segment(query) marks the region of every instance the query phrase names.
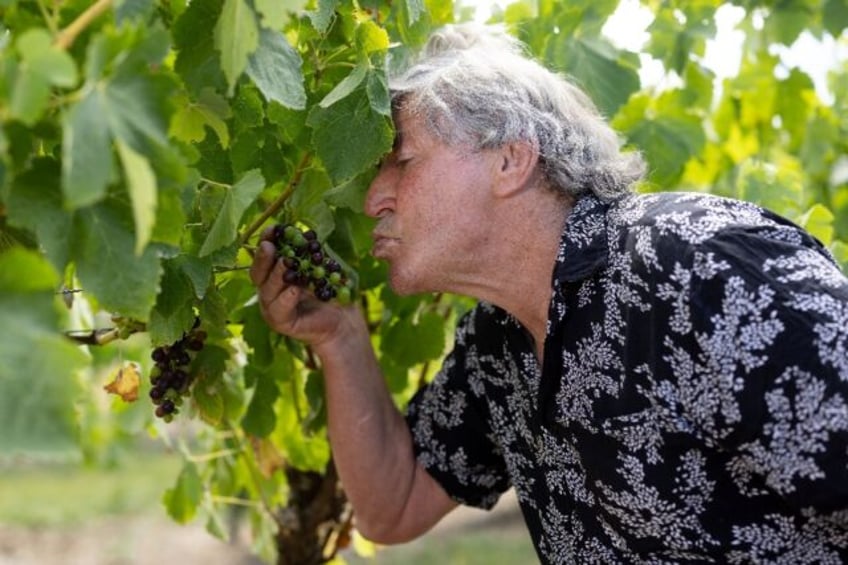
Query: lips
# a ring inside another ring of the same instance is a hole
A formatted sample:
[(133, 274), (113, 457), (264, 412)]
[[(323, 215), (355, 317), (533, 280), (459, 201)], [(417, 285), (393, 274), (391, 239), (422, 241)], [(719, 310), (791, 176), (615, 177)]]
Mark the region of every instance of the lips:
[(392, 247), (393, 247), (399, 243), (399, 239), (388, 235), (388, 234), (378, 230), (376, 230), (371, 234), (374, 241), (372, 249), (372, 255), (377, 258), (386, 258)]

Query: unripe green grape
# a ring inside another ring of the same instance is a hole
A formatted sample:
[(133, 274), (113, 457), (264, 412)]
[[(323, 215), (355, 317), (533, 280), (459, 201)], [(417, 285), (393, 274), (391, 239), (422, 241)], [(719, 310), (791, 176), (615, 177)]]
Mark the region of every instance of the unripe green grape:
[(293, 223), (276, 225), (272, 231), (273, 242), (277, 249), (277, 256), (281, 258), (286, 269), (283, 274), (283, 280), (286, 284), (299, 286), (305, 288), (311, 288), (316, 298), (323, 301), (328, 301), (338, 297), (341, 290), (340, 302), (347, 304), (353, 300), (353, 286), (347, 286), (348, 278), (344, 272), (341, 264), (327, 253), (314, 230), (310, 229), (302, 230)]

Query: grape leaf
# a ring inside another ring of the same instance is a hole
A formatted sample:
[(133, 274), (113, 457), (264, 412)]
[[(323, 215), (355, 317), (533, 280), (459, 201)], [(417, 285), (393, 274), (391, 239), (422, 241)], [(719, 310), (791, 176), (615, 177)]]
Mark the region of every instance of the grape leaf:
[(216, 134), (222, 147), (226, 149), (229, 144), (229, 131), (225, 120), (231, 117), (231, 110), (226, 100), (208, 87), (201, 90), (196, 101), (191, 101), (187, 95), (183, 93), (177, 96), (175, 100), (177, 109), (170, 124), (169, 134), (182, 141), (189, 142), (198, 142), (204, 140), (206, 133), (205, 127), (210, 127)]
[(180, 473), (174, 486), (166, 491), (163, 496), (163, 503), (172, 519), (181, 524), (186, 524), (194, 518), (203, 493), (201, 478), (194, 463), (190, 461), (186, 461)]
[(258, 47), (254, 53), (250, 55), (246, 70), (247, 74), (260, 90), (267, 101), (275, 101), (284, 106), (294, 109), (304, 109), (306, 105), (306, 95), (303, 84), (303, 76), (301, 71), (302, 61), (297, 51), (291, 47), (283, 34), (279, 32), (263, 29), (260, 34)]
[[(403, 366), (408, 367), (439, 357), (443, 352), (445, 344), (445, 323), (441, 316), (433, 312), (428, 312), (420, 315), (419, 319), (414, 321), (410, 318), (401, 318), (387, 328), (383, 337), (382, 350), (385, 354), (390, 354), (396, 362)], [(414, 343), (416, 347), (408, 347), (408, 343)]]
[(177, 263), (173, 259), (162, 262), (163, 274), (160, 285), (161, 290), (157, 296), (155, 305), (151, 312), (147, 326), (152, 346), (160, 346), (170, 344), (180, 339), (184, 333), (190, 330), (195, 320), (195, 315), (192, 309), (195, 297), (192, 283)]
[(363, 81), (368, 73), (368, 63), (360, 63), (323, 98), (319, 104), (323, 108), (327, 108), (340, 100), (350, 95)]
[(820, 203), (816, 203), (805, 212), (798, 223), (826, 246), (830, 245), (833, 239), (834, 229), (833, 225), (834, 215), (827, 207)]
[(105, 196), (107, 186), (114, 177), (114, 170), (111, 147), (111, 138), (107, 124), (103, 119), (105, 102), (103, 93), (97, 89), (90, 89), (81, 101), (71, 107), (65, 117), (63, 131), (62, 187), (66, 203), (72, 209), (79, 208), (97, 202)]
[(297, 390), (293, 387), (283, 387), (279, 398), (276, 404), (277, 426), (272, 437), (275, 444), (280, 446), (282, 452), (289, 464), (298, 469), (323, 473), (330, 458), (330, 447), (326, 434), (318, 434), (309, 436), (304, 433), (303, 427), (306, 423), (299, 414), (298, 407), (301, 401)]
[(203, 257), (230, 244), (235, 240), (240, 220), (245, 211), (253, 202), (265, 186), (265, 182), (259, 170), (251, 170), (244, 174), (240, 180), (226, 193), (219, 212), (199, 252), (199, 256)]
[(28, 125), (34, 124), (42, 115), (47, 105), (51, 87), (73, 87), (77, 80), (77, 70), (74, 60), (64, 51), (52, 45), (52, 37), (46, 29), (32, 28), (22, 33), (16, 40), (16, 49), (21, 58), (17, 68), (17, 75), (11, 90), (9, 108), (10, 114)]
[(206, 1), (191, 2), (174, 24), (172, 32), (177, 53), (174, 68), (192, 92), (200, 92), (207, 87), (221, 91), (227, 83), (220, 64), (220, 54), (215, 50), (216, 43), (214, 32), (221, 16), (222, 0), (204, 0)]
[(279, 395), (279, 388), (268, 372), (258, 378), (253, 395), (241, 423), (243, 428), (248, 434), (259, 437), (267, 437), (276, 427), (277, 418), (274, 408), (275, 402)]
[(96, 205), (80, 210), (74, 218), (72, 253), (77, 266), (77, 272), (83, 288), (97, 297), (103, 307), (145, 322), (154, 304), (162, 271), (156, 251), (148, 246), (139, 257), (134, 254), (135, 239), (132, 227), (132, 221), (129, 211), (118, 202), (108, 200)]
[(263, 27), (275, 30), (279, 30), (283, 28), (289, 20), (292, 13), (296, 14), (302, 10), (308, 2), (308, 0), (254, 0), (254, 5), (258, 13), (261, 14), (261, 23)]
[(822, 23), (825, 28), (830, 32), (833, 37), (840, 37), (841, 33), (848, 25), (848, 5), (842, 0), (825, 0), (823, 6)]
[(339, 0), (318, 0), (316, 10), (305, 12), (311, 21), (314, 28), (320, 33), (326, 33), (333, 21), (335, 16), (335, 9), (338, 4)]
[(415, 24), (423, 14), (426, 14), (427, 10), (423, 0), (405, 0), (407, 9), (408, 23), (411, 26)]
[(259, 30), (254, 12), (245, 0), (224, 0), (224, 5), (214, 30), (214, 43), (221, 55), (220, 62), (229, 86), (227, 95), (232, 96), (237, 81), (247, 66), (249, 57), (257, 48), (259, 44)]
[(58, 272), (62, 272), (67, 264), (70, 256), (70, 241), (68, 236), (72, 223), (72, 218), (63, 207), (61, 191), (59, 184), (59, 165), (54, 159), (41, 158), (33, 160), (29, 168), (16, 176), (10, 188), (7, 204), (8, 217), (11, 224), (34, 232), (47, 257)]
[(618, 50), (605, 40), (600, 38), (571, 37), (561, 42), (552, 42), (549, 46), (549, 54), (555, 62), (563, 66), (563, 70), (576, 80), (598, 106), (603, 115), (614, 116), (618, 110), (628, 99), (632, 93), (639, 89), (640, 81), (636, 68), (635, 56)]
[(393, 130), (386, 116), (374, 111), (368, 98), (365, 88), (360, 87), (347, 96), (328, 107), (316, 106), (311, 110), (306, 122), (313, 130), (313, 143), (333, 182), (340, 183), (347, 181), (373, 165), (383, 155), (391, 149), (394, 136)]
[(135, 244), (135, 254), (139, 255), (143, 250), (150, 240), (156, 219), (157, 189), (156, 179), (152, 169), (147, 159), (135, 151), (119, 138), (116, 143), (120, 159), (126, 176), (127, 186), (133, 209), (136, 239)]

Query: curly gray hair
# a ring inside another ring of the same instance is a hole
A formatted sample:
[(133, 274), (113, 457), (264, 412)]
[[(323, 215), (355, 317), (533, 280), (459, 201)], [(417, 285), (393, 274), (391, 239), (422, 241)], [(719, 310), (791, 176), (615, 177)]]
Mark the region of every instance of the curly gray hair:
[(447, 144), (470, 144), (478, 149), (495, 148), (514, 141), (528, 141), (538, 149), (543, 174), (553, 189), (575, 198), (590, 192), (605, 200), (624, 195), (644, 175), (645, 165), (639, 152), (622, 152), (619, 136), (607, 124), (587, 95), (564, 78), (552, 72), (527, 55), (521, 43), (498, 27), (475, 24), (453, 24), (434, 32), (414, 64), (389, 80), (393, 106), (423, 118), (432, 134)]

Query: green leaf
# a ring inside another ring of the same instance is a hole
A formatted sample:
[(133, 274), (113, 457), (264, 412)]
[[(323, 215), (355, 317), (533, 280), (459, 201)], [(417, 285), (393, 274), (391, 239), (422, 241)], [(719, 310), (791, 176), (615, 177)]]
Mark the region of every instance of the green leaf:
[(240, 220), (245, 211), (254, 201), (265, 186), (265, 182), (259, 170), (250, 170), (226, 193), (220, 211), (199, 252), (199, 256), (203, 257), (234, 242), (236, 238)]
[(17, 246), (0, 253), (0, 325), (7, 330), (4, 339), (0, 340), (0, 418), (0, 460), (8, 459), (13, 462), (18, 456), (78, 457), (77, 425), (74, 402), (80, 391), (74, 373), (88, 361), (85, 355), (68, 340), (59, 334), (55, 292), (60, 278), (47, 261), (34, 252)]
[(639, 89), (640, 82), (634, 57), (616, 49), (608, 41), (598, 38), (569, 37), (562, 43), (550, 43), (548, 54), (557, 62), (563, 65), (565, 72), (576, 80), (598, 106), (599, 110), (606, 116), (614, 116), (620, 107), (626, 103), (631, 94)]
[(201, 258), (188, 254), (181, 254), (172, 260), (172, 263), (180, 269), (192, 284), (196, 298), (203, 299), (206, 293), (212, 278), (212, 262), (207, 258)]
[(816, 203), (801, 217), (798, 224), (818, 239), (826, 246), (830, 245), (833, 239), (834, 229), (833, 225), (834, 215), (827, 207), (820, 203)]
[(202, 500), (203, 489), (200, 476), (194, 463), (190, 461), (186, 461), (173, 488), (167, 489), (163, 496), (163, 502), (170, 517), (179, 523), (185, 524), (191, 521), (196, 514), (198, 506)]
[(227, 363), (230, 357), (230, 352), (219, 346), (209, 345), (198, 353), (191, 367), (191, 372), (195, 375), (196, 381), (192, 388), (192, 398), (200, 416), (206, 423), (214, 426), (220, 424), (223, 418), (225, 407), (225, 390), (224, 375)]
[(126, 22), (137, 20), (145, 21), (152, 13), (156, 6), (154, 0), (119, 0), (115, 2), (115, 22), (120, 25)]
[(16, 42), (16, 49), (21, 59), (17, 67), (17, 74), (11, 92), (9, 107), (11, 115), (28, 125), (34, 124), (42, 115), (47, 105), (51, 87), (55, 86), (69, 88), (77, 83), (77, 72), (74, 60), (64, 51), (52, 45), (52, 37), (46, 29), (33, 28), (21, 33)]
[(339, 0), (318, 0), (316, 10), (306, 12), (307, 16), (309, 17), (315, 30), (322, 34), (327, 32), (335, 17), (335, 10)]
[(381, 349), (384, 355), (390, 355), (400, 366), (409, 367), (439, 357), (443, 352), (445, 344), (445, 327), (444, 318), (433, 312), (428, 312), (423, 314), (415, 321), (409, 318), (402, 318), (390, 326), (384, 334)]
[(360, 88), (328, 107), (315, 106), (309, 114), (306, 122), (313, 130), (313, 143), (333, 182), (338, 184), (346, 181), (374, 165), (380, 157), (391, 149), (394, 136), (393, 130), (386, 116), (374, 111), (364, 88)]
[(423, 0), (405, 0), (407, 9), (408, 25), (413, 26), (427, 10)]
[(84, 289), (97, 297), (103, 307), (141, 321), (146, 321), (155, 301), (162, 271), (157, 254), (150, 246), (139, 256), (134, 255), (135, 239), (130, 211), (114, 201), (105, 202), (79, 211), (75, 217), (73, 232), (74, 236), (72, 250), (79, 278)]
[(214, 43), (221, 55), (220, 61), (222, 69), (229, 85), (228, 95), (232, 96), (237, 81), (247, 66), (249, 57), (259, 47), (259, 30), (254, 12), (245, 0), (224, 0), (223, 9), (215, 27), (214, 38)]
[(205, 138), (207, 126), (211, 128), (216, 134), (222, 147), (227, 148), (229, 144), (229, 131), (225, 120), (231, 117), (230, 107), (226, 100), (209, 87), (202, 89), (196, 101), (191, 101), (187, 95), (183, 94), (176, 96), (176, 111), (172, 119), (169, 130), (169, 134), (178, 139), (189, 143), (199, 142)]
[(150, 315), (150, 319), (147, 325), (151, 343), (154, 347), (171, 344), (182, 338), (185, 332), (190, 330), (195, 320), (195, 315), (192, 308), (194, 303), (195, 296), (192, 284), (176, 260), (170, 260), (162, 262), (163, 274), (160, 285), (161, 290), (156, 299), (156, 303)]
[(177, 53), (174, 68), (192, 92), (199, 92), (209, 86), (214, 90), (223, 90), (226, 82), (220, 63), (220, 55), (216, 48), (215, 31), (221, 16), (223, 0), (207, 0), (196, 2), (191, 2), (174, 24), (172, 32)]
[(266, 437), (275, 429), (277, 420), (274, 405), (279, 395), (279, 388), (268, 372), (258, 378), (254, 392), (242, 422), (242, 427), (248, 434), (258, 437)]
[(822, 22), (826, 30), (834, 37), (838, 38), (846, 27), (848, 27), (848, 4), (843, 0), (825, 0), (822, 11)]
[(47, 257), (58, 272), (63, 272), (69, 260), (70, 252), (70, 240), (68, 236), (72, 223), (72, 217), (63, 207), (61, 189), (59, 185), (60, 168), (56, 160), (41, 158), (33, 161), (28, 169), (17, 175), (12, 183), (7, 201), (7, 211), (10, 224), (30, 230), (35, 234)]
[(258, 48), (249, 58), (246, 72), (260, 90), (267, 101), (275, 101), (284, 106), (294, 109), (304, 109), (306, 105), (306, 95), (303, 84), (303, 76), (301, 71), (302, 61), (297, 51), (291, 47), (283, 34), (279, 32), (263, 29), (260, 35)]
[(80, 102), (70, 108), (65, 118), (63, 132), (62, 188), (67, 205), (73, 210), (100, 201), (105, 195), (107, 186), (113, 178), (114, 172), (110, 135), (107, 123), (103, 120), (104, 96), (99, 89), (91, 89)]
[(123, 167), (132, 206), (136, 232), (135, 255), (140, 255), (150, 240), (156, 219), (157, 191), (156, 179), (148, 160), (119, 139), (116, 143), (120, 159)]
[(362, 83), (368, 73), (368, 63), (360, 63), (321, 100), (319, 104), (322, 108), (327, 108), (342, 99), (348, 96), (355, 91), (358, 86)]
[(613, 127), (622, 132), (643, 152), (650, 166), (651, 180), (661, 187), (673, 186), (680, 177), (688, 160), (700, 152), (706, 142), (706, 138), (699, 117), (685, 113), (685, 109), (672, 103), (677, 99), (674, 92), (664, 94), (665, 104), (653, 100), (647, 95), (634, 96), (612, 122)]
[(257, 11), (261, 16), (261, 23), (263, 27), (275, 30), (281, 30), (288, 23), (291, 14), (296, 14), (303, 10), (308, 3), (308, 0), (254, 0), (254, 5)]

